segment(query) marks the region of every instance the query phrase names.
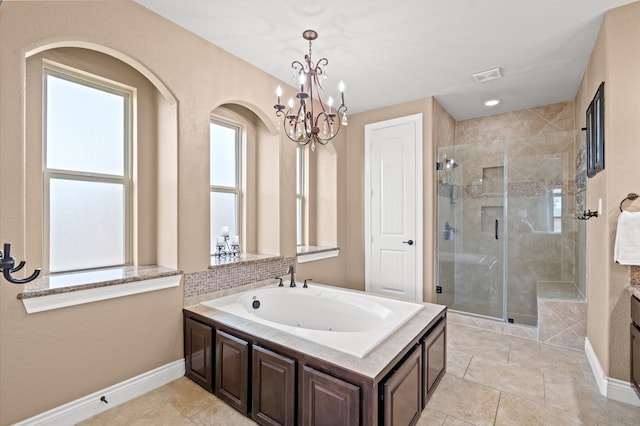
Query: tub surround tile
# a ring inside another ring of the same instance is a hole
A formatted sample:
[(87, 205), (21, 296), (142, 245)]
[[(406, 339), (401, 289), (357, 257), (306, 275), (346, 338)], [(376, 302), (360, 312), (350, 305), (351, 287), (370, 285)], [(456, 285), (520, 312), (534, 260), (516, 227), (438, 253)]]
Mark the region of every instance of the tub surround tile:
[(296, 264), (296, 258), (279, 256), (243, 254), (240, 261), (236, 261), (210, 266), (209, 270), (185, 274), (184, 298), (187, 299), (244, 286), (286, 275), (287, 266)]
[(17, 295), (18, 300), (52, 295), (111, 286), (172, 276), (181, 275), (183, 271), (156, 265), (150, 266), (127, 266), (58, 274), (47, 275), (25, 284), (24, 291)]

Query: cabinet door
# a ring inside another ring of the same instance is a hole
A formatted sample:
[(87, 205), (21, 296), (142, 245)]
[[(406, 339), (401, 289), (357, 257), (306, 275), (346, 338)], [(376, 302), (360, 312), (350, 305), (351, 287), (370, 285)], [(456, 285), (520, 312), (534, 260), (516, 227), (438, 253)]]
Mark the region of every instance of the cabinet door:
[(212, 327), (187, 317), (185, 320), (185, 348), (186, 376), (203, 387), (211, 393), (213, 389), (213, 385), (212, 378), (213, 368), (212, 364), (213, 360), (212, 351), (213, 347), (212, 342)]
[(258, 346), (254, 345), (252, 351), (252, 419), (261, 425), (295, 425), (295, 361)]
[(248, 414), (248, 368), (249, 344), (245, 341), (219, 330), (216, 330), (216, 344), (215, 363), (216, 367), (215, 384), (215, 394), (230, 405), (246, 415)]
[(423, 342), (424, 377), (423, 382), (423, 407), (427, 405), (428, 400), (431, 396), (437, 384), (446, 371), (446, 319), (444, 319), (426, 336)]
[(351, 384), (304, 365), (302, 376), (302, 425), (326, 426), (340, 426), (359, 425), (360, 417), (360, 388)]
[(639, 395), (640, 393), (640, 330), (632, 324), (630, 326), (631, 350), (631, 354), (630, 358), (631, 362), (631, 383), (635, 388)]
[(419, 420), (422, 409), (422, 350), (418, 346), (391, 376), (386, 381), (383, 387), (384, 397), (384, 424), (387, 426), (404, 426), (413, 425)]

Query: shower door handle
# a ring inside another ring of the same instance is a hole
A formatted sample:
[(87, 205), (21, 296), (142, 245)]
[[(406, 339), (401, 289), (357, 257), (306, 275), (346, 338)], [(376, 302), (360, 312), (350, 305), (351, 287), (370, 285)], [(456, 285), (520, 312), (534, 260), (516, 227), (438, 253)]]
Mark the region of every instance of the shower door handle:
[(495, 221), (495, 239), (498, 240), (499, 238), (499, 221), (497, 218)]

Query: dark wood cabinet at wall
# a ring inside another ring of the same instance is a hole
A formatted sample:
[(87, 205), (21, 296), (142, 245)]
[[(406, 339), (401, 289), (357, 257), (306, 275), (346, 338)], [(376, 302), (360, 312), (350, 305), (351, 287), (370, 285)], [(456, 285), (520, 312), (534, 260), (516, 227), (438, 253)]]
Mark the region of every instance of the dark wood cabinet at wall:
[(631, 383), (639, 397), (640, 395), (640, 300), (633, 296), (631, 296), (631, 317), (632, 321), (630, 325), (630, 367)]
[(439, 382), (446, 372), (446, 325), (443, 319), (423, 340), (422, 344), (423, 358), (423, 407), (425, 407), (429, 399), (435, 390)]
[(446, 309), (420, 325), (415, 331), (415, 335), (398, 348), (397, 353), (378, 365), (373, 375), (365, 375), (357, 368), (351, 369), (327, 360), (249, 333), (185, 308), (184, 313), (186, 375), (236, 409), (262, 425), (373, 425), (409, 426), (416, 423), (427, 400), (437, 386), (446, 369)]
[(296, 367), (295, 360), (281, 355), (257, 345), (253, 345), (252, 354), (252, 419), (261, 425), (295, 425)]
[(356, 426), (360, 424), (360, 388), (345, 381), (316, 370), (308, 366), (304, 366), (302, 374), (302, 390), (301, 411), (302, 425), (328, 426), (332, 425), (351, 426)]
[(210, 392), (213, 390), (213, 382), (212, 378), (213, 368), (212, 364), (213, 360), (213, 356), (212, 352), (213, 348), (212, 340), (213, 327), (186, 317), (184, 325), (186, 375), (195, 382)]
[(248, 376), (249, 346), (248, 342), (231, 335), (220, 330), (216, 330), (216, 341), (215, 364), (216, 368), (215, 381), (215, 394), (220, 398), (239, 411), (246, 415), (248, 414)]
[(422, 410), (422, 370), (423, 366), (422, 357), (422, 350), (421, 346), (417, 346), (400, 366), (386, 381), (383, 387), (384, 397), (384, 425), (413, 425), (419, 420)]

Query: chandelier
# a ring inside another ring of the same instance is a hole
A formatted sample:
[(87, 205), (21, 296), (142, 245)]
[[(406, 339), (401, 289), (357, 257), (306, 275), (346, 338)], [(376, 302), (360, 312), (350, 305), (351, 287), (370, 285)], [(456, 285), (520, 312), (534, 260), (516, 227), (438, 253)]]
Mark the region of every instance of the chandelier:
[(328, 61), (325, 57), (314, 63), (312, 59), (312, 41), (319, 37), (315, 30), (307, 30), (302, 33), (303, 38), (309, 42), (309, 53), (305, 55), (304, 62), (296, 61), (292, 62), (292, 68), (300, 90), (296, 95), (297, 105), (291, 97), (286, 108), (281, 102), (282, 89), (278, 86), (277, 91), (276, 117), (283, 119), (283, 127), (288, 138), (299, 145), (305, 146), (311, 142), (311, 148), (315, 151), (315, 143), (325, 145), (338, 134), (341, 125), (346, 126), (348, 122), (346, 114), (347, 108), (344, 102), (344, 84), (341, 80), (339, 85), (340, 97), (340, 105), (336, 108), (332, 97), (327, 96), (321, 84), (321, 80), (327, 77), (324, 68), (328, 65)]

